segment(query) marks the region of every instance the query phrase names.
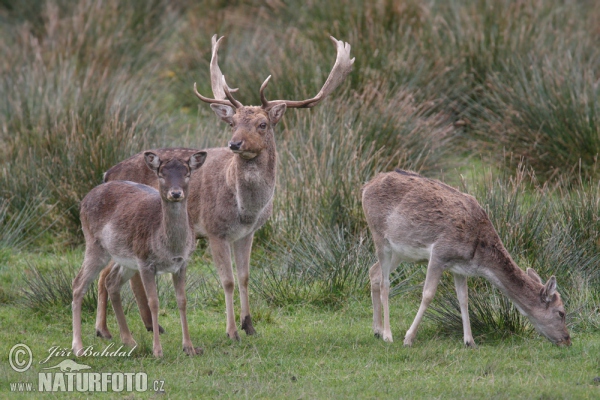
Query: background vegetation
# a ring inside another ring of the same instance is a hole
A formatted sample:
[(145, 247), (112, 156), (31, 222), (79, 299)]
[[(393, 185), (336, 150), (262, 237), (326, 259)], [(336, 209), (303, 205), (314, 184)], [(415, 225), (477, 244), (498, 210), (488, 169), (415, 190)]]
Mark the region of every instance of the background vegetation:
[[(255, 1), (77, 0), (0, 0), (0, 305), (40, 315), (53, 310), (68, 314), (69, 282), (81, 262), (82, 235), (79, 226), (78, 203), (112, 165), (143, 149), (167, 146), (213, 147), (226, 145), (230, 133), (205, 104), (199, 104), (191, 89), (197, 81), (200, 93), (209, 94), (210, 37), (215, 33), (227, 36), (219, 61), (230, 85), (240, 88), (238, 98), (245, 104), (257, 104), (259, 84), (272, 73), (269, 98), (307, 98), (317, 93), (335, 60), (328, 34), (351, 43), (356, 67), (345, 84), (314, 110), (289, 110), (277, 130), (279, 170), (273, 218), (256, 235), (253, 257), (252, 290), (259, 320), (301, 304), (326, 313), (369, 302), (367, 270), (375, 258), (360, 203), (360, 187), (377, 173), (401, 167), (443, 180), (475, 196), (489, 214), (505, 245), (522, 268), (534, 267), (544, 279), (556, 274), (566, 304), (571, 332), (597, 338), (600, 327), (600, 63), (600, 9), (594, 1), (534, 0), (426, 0), (333, 0), (328, 2), (285, 0)], [(477, 341), (531, 336), (531, 327), (508, 301), (483, 280), (471, 280), (471, 318)], [(192, 304), (222, 310), (222, 293), (202, 241), (190, 275)], [(456, 339), (463, 335), (452, 285), (442, 285), (428, 317), (436, 332), (444, 332)], [(412, 319), (418, 303), (425, 268), (402, 264), (395, 273), (395, 292), (410, 304), (403, 319)], [(171, 287), (165, 284), (161, 300), (175, 309)], [(359, 324), (371, 326), (367, 314)]]

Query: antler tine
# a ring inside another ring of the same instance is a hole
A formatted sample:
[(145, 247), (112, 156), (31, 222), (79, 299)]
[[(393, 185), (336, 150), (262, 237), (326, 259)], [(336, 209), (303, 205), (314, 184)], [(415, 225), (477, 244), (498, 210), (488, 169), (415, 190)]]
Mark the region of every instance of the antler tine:
[(218, 104), (232, 106), (232, 104), (229, 100), (219, 99), (214, 99), (206, 97), (205, 97), (198, 92), (196, 83), (194, 83), (194, 92), (197, 97), (204, 102), (211, 104)]
[(278, 104), (285, 103), (288, 108), (309, 108), (315, 106), (332, 92), (344, 81), (346, 77), (351, 71), (355, 58), (350, 59), (350, 55), (351, 45), (331, 36), (330, 38), (336, 47), (337, 51), (336, 61), (326, 81), (320, 91), (315, 97), (308, 99), (299, 101), (285, 100), (281, 100), (267, 101), (263, 93), (269, 79), (268, 77), (261, 87), (261, 101), (265, 109), (270, 108)]
[(266, 87), (271, 77), (271, 75), (269, 75), (265, 80), (261, 86), (260, 89), (260, 95), (262, 106), (262, 108), (266, 108), (265, 109), (269, 107), (269, 103), (264, 94), (264, 90)]
[(222, 79), (223, 87), (225, 94), (227, 98), (236, 109), (243, 107), (243, 106), (240, 102), (233, 98), (226, 82), (225, 77), (226, 76), (222, 75)]

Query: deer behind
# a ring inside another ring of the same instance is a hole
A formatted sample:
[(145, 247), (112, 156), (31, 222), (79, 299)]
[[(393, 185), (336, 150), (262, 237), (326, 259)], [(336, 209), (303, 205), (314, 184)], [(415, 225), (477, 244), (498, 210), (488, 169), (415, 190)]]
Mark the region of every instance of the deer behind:
[[(475, 344), (472, 336), (468, 313), (467, 276), (479, 276), (484, 277), (511, 299), (519, 311), (531, 321), (537, 330), (552, 342), (559, 345), (570, 345), (571, 341), (565, 323), (565, 310), (560, 296), (556, 289), (556, 280), (553, 275), (544, 286), (536, 271), (530, 268), (525, 272), (516, 265), (503, 245), (487, 215), (474, 198), (440, 182), (426, 178), (411, 172), (399, 171), (379, 174), (364, 186), (362, 198), (364, 212), (375, 244), (378, 262), (370, 268), (371, 291), (373, 306), (373, 329), (376, 336), (391, 342), (392, 338), (389, 319), (389, 274), (401, 262), (428, 261), (426, 278), (423, 289), (422, 301), (416, 316), (404, 339), (404, 346), (412, 345), (420, 322), (435, 293), (443, 271), (448, 270), (453, 273), (462, 317), (465, 344), (471, 346)], [(383, 325), (380, 317), (383, 308)]]
[[(283, 100), (267, 100), (264, 92), (270, 77), (265, 80), (260, 89), (261, 106), (244, 106), (232, 96), (218, 65), (218, 50), (221, 39), (217, 40), (215, 35), (212, 42), (211, 81), (214, 99), (204, 97), (194, 88), (195, 95), (204, 102), (208, 103), (221, 120), (231, 126), (232, 134), (228, 147), (207, 149), (207, 161), (201, 170), (192, 176), (190, 183), (189, 213), (196, 236), (207, 237), (214, 262), (224, 290), (227, 316), (226, 333), (230, 338), (239, 340), (233, 306), (234, 277), (231, 258), (233, 252), (236, 267), (241, 306), (241, 327), (249, 336), (255, 333), (251, 318), (248, 295), (249, 267), (254, 232), (264, 225), (271, 214), (276, 180), (277, 155), (274, 128), (283, 116), (287, 108), (309, 108), (315, 106), (331, 93), (351, 71), (354, 60), (349, 58), (350, 46), (331, 37), (337, 51), (336, 61), (323, 87), (315, 97), (301, 101)], [(144, 170), (142, 154), (137, 154), (111, 168), (105, 175), (105, 181), (125, 179), (156, 186), (156, 178)], [(96, 326), (98, 335), (107, 338), (111, 337), (106, 325), (106, 295), (103, 285), (103, 278), (108, 272), (108, 268), (102, 273), (99, 285), (98, 310)], [(139, 279), (135, 275), (131, 281), (142, 318), (149, 329), (149, 313)], [(179, 148), (155, 150), (158, 154), (188, 154), (197, 150)]]
[(129, 345), (136, 345), (127, 326), (120, 302), (119, 292), (121, 285), (139, 271), (148, 300), (154, 334), (153, 352), (156, 357), (163, 356), (158, 334), (158, 299), (155, 278), (155, 274), (172, 273), (182, 326), (184, 351), (189, 355), (197, 354), (189, 336), (186, 317), (185, 276), (188, 258), (195, 248), (195, 236), (189, 223), (187, 210), (188, 184), (191, 173), (202, 165), (206, 157), (206, 152), (197, 152), (182, 159), (160, 157), (151, 152), (144, 152), (145, 168), (149, 168), (159, 180), (158, 190), (142, 184), (124, 181), (114, 181), (102, 184), (91, 190), (81, 202), (81, 219), (86, 245), (83, 266), (73, 282), (73, 350), (77, 356), (83, 347), (81, 335), (81, 303), (89, 285), (112, 258), (118, 263), (111, 270), (107, 282), (121, 331), (122, 340)]

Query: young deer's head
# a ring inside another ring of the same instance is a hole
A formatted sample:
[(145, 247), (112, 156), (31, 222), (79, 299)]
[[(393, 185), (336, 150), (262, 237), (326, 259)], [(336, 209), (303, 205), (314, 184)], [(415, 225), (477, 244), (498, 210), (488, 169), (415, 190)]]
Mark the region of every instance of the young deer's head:
[(556, 345), (571, 345), (571, 339), (565, 323), (565, 309), (560, 295), (557, 290), (556, 278), (552, 275), (545, 285), (544, 284), (538, 274), (533, 269), (527, 268), (527, 275), (540, 285), (539, 298), (535, 300), (538, 302), (527, 315), (537, 331), (543, 335)]
[(181, 202), (186, 198), (191, 172), (201, 167), (205, 160), (207, 153), (202, 151), (193, 154), (186, 160), (182, 160), (175, 158), (163, 161), (153, 152), (148, 151), (144, 153), (144, 157), (146, 164), (157, 176), (159, 180), (159, 191), (162, 199), (169, 202)]
[(238, 89), (229, 88), (218, 65), (218, 49), (223, 36), (217, 40), (216, 34), (212, 38), (212, 55), (210, 67), (211, 81), (214, 99), (208, 98), (201, 95), (194, 84), (194, 92), (199, 99), (209, 104), (218, 117), (232, 127), (233, 133), (229, 145), (230, 149), (245, 159), (252, 159), (258, 156), (265, 149), (274, 148), (273, 128), (281, 119), (287, 108), (309, 108), (315, 106), (337, 88), (340, 84), (351, 71), (354, 58), (350, 59), (350, 44), (331, 38), (337, 49), (337, 56), (336, 61), (324, 85), (315, 97), (301, 101), (283, 100), (276, 100), (270, 101), (266, 99), (264, 91), (271, 76), (267, 77), (260, 89), (261, 106), (244, 106), (230, 94)]

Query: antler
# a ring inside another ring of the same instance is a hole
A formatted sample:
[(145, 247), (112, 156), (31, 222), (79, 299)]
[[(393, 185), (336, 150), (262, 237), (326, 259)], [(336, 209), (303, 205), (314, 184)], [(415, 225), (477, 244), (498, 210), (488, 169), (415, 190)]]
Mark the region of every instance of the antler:
[(218, 39), (216, 34), (211, 38), (212, 48), (212, 55), (210, 65), (211, 85), (214, 97), (213, 99), (202, 96), (197, 90), (196, 83), (194, 83), (194, 92), (199, 99), (205, 102), (213, 104), (220, 104), (232, 106), (239, 108), (243, 106), (240, 102), (233, 98), (234, 97), (230, 94), (237, 91), (237, 88), (229, 88), (222, 73), (218, 64), (218, 51), (220, 43), (224, 36)]
[(264, 91), (271, 76), (267, 77), (261, 86), (260, 91), (260, 95), (263, 109), (268, 109), (278, 104), (285, 103), (288, 108), (309, 108), (315, 106), (332, 92), (344, 81), (346, 77), (351, 71), (355, 58), (350, 59), (350, 44), (339, 41), (332, 36), (329, 37), (337, 48), (337, 54), (336, 61), (325, 83), (319, 92), (315, 97), (308, 99), (299, 101), (285, 100), (278, 100), (268, 101), (264, 95)]

